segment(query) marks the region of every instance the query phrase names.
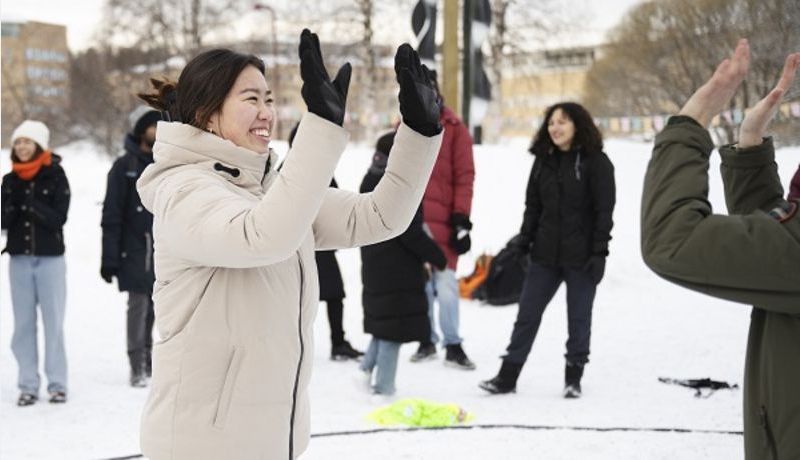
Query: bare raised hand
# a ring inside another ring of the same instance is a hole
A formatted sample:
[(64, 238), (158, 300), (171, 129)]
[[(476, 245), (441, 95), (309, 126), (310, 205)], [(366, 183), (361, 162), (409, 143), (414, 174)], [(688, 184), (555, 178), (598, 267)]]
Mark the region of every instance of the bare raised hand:
[(800, 65), (800, 51), (787, 56), (781, 77), (776, 86), (762, 99), (751, 108), (748, 111), (740, 127), (739, 134), (739, 147), (744, 148), (760, 144), (765, 134), (768, 125), (776, 113), (781, 100), (792, 84), (797, 70)]
[(691, 117), (704, 127), (708, 127), (713, 117), (726, 108), (748, 71), (750, 59), (750, 51), (747, 39), (740, 39), (737, 45), (732, 57), (722, 61), (710, 79), (695, 92), (684, 105), (679, 114)]

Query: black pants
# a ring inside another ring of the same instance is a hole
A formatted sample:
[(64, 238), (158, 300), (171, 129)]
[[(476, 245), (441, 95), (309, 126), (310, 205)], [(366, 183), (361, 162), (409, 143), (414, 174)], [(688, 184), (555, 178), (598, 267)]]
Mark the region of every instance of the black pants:
[(154, 317), (153, 302), (150, 294), (146, 293), (129, 292), (128, 299), (127, 322), (127, 348), (130, 364), (132, 369), (137, 369), (143, 365), (149, 368), (150, 364), (152, 345), (152, 333), (154, 322)]
[(524, 283), (519, 303), (519, 309), (509, 345), (504, 360), (510, 363), (523, 365), (528, 357), (540, 325), (544, 311), (563, 281), (567, 284), (568, 335), (566, 359), (573, 363), (585, 364), (588, 360), (590, 349), (591, 319), (593, 302), (596, 290), (596, 285), (590, 274), (582, 270), (559, 267), (548, 267), (531, 261)]
[(344, 343), (343, 318), (343, 303), (342, 299), (330, 299), (325, 301), (327, 306), (327, 312), (330, 329), (332, 346), (340, 345)]

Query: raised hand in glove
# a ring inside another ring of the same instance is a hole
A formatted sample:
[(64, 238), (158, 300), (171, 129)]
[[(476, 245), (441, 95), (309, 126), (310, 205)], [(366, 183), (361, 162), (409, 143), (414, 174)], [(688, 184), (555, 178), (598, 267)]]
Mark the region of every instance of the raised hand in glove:
[(451, 215), (452, 231), (450, 237), (450, 246), (460, 255), (468, 252), (471, 247), (470, 231), (472, 228), (472, 224), (467, 215), (459, 213), (455, 213)]
[(592, 278), (597, 285), (602, 279), (604, 275), (605, 266), (606, 258), (604, 255), (592, 255), (586, 263), (582, 269), (589, 274)]
[(103, 280), (107, 283), (112, 283), (113, 279), (118, 273), (118, 269), (113, 267), (101, 266), (100, 273)]
[(345, 63), (339, 70), (335, 78), (331, 81), (324, 64), (320, 48), (318, 36), (305, 28), (301, 34), (299, 48), (301, 78), (303, 82), (301, 94), (307, 106), (308, 111), (340, 126), (343, 126), (346, 102), (351, 74), (351, 64)]
[(430, 137), (437, 135), (443, 130), (439, 120), (441, 107), (437, 92), (428, 75), (429, 71), (420, 62), (417, 52), (408, 44), (404, 42), (397, 50), (395, 57), (395, 67), (396, 77), (400, 87), (398, 98), (403, 122), (419, 134)]

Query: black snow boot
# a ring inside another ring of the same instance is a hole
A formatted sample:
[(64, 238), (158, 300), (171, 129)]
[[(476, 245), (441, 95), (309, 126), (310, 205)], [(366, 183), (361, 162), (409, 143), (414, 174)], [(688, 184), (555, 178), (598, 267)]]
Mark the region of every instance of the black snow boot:
[(570, 399), (581, 398), (581, 380), (584, 369), (584, 365), (579, 363), (572, 363), (567, 361), (565, 368), (565, 380), (564, 397)]
[(460, 344), (453, 345), (447, 345), (446, 347), (445, 365), (466, 370), (474, 370), (476, 367), (474, 363), (468, 358)]
[(516, 393), (516, 383), (522, 368), (522, 365), (503, 361), (501, 367), (497, 376), (489, 380), (480, 382), (478, 387), (490, 393), (495, 394)]
[(331, 360), (336, 361), (341, 361), (354, 360), (359, 361), (364, 354), (364, 353), (358, 350), (354, 349), (348, 341), (344, 341), (339, 344), (332, 346), (331, 356)]

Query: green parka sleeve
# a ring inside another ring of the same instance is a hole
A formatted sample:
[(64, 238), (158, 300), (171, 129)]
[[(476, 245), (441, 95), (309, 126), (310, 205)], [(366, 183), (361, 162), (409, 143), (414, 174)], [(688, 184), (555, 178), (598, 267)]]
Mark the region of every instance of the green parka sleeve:
[[(767, 154), (751, 174), (726, 173), (729, 204), (736, 215), (714, 215), (708, 199), (708, 170), (713, 144), (708, 132), (694, 122), (686, 121), (668, 125), (656, 138), (654, 150), (646, 173), (641, 210), (641, 249), (645, 263), (655, 272), (666, 279), (687, 288), (728, 300), (750, 304), (765, 310), (800, 315), (800, 218), (797, 214), (781, 222), (764, 212), (782, 192), (777, 176), (769, 171), (775, 166), (772, 158)], [(758, 161), (743, 157), (731, 163), (730, 157), (723, 168), (737, 168)]]

